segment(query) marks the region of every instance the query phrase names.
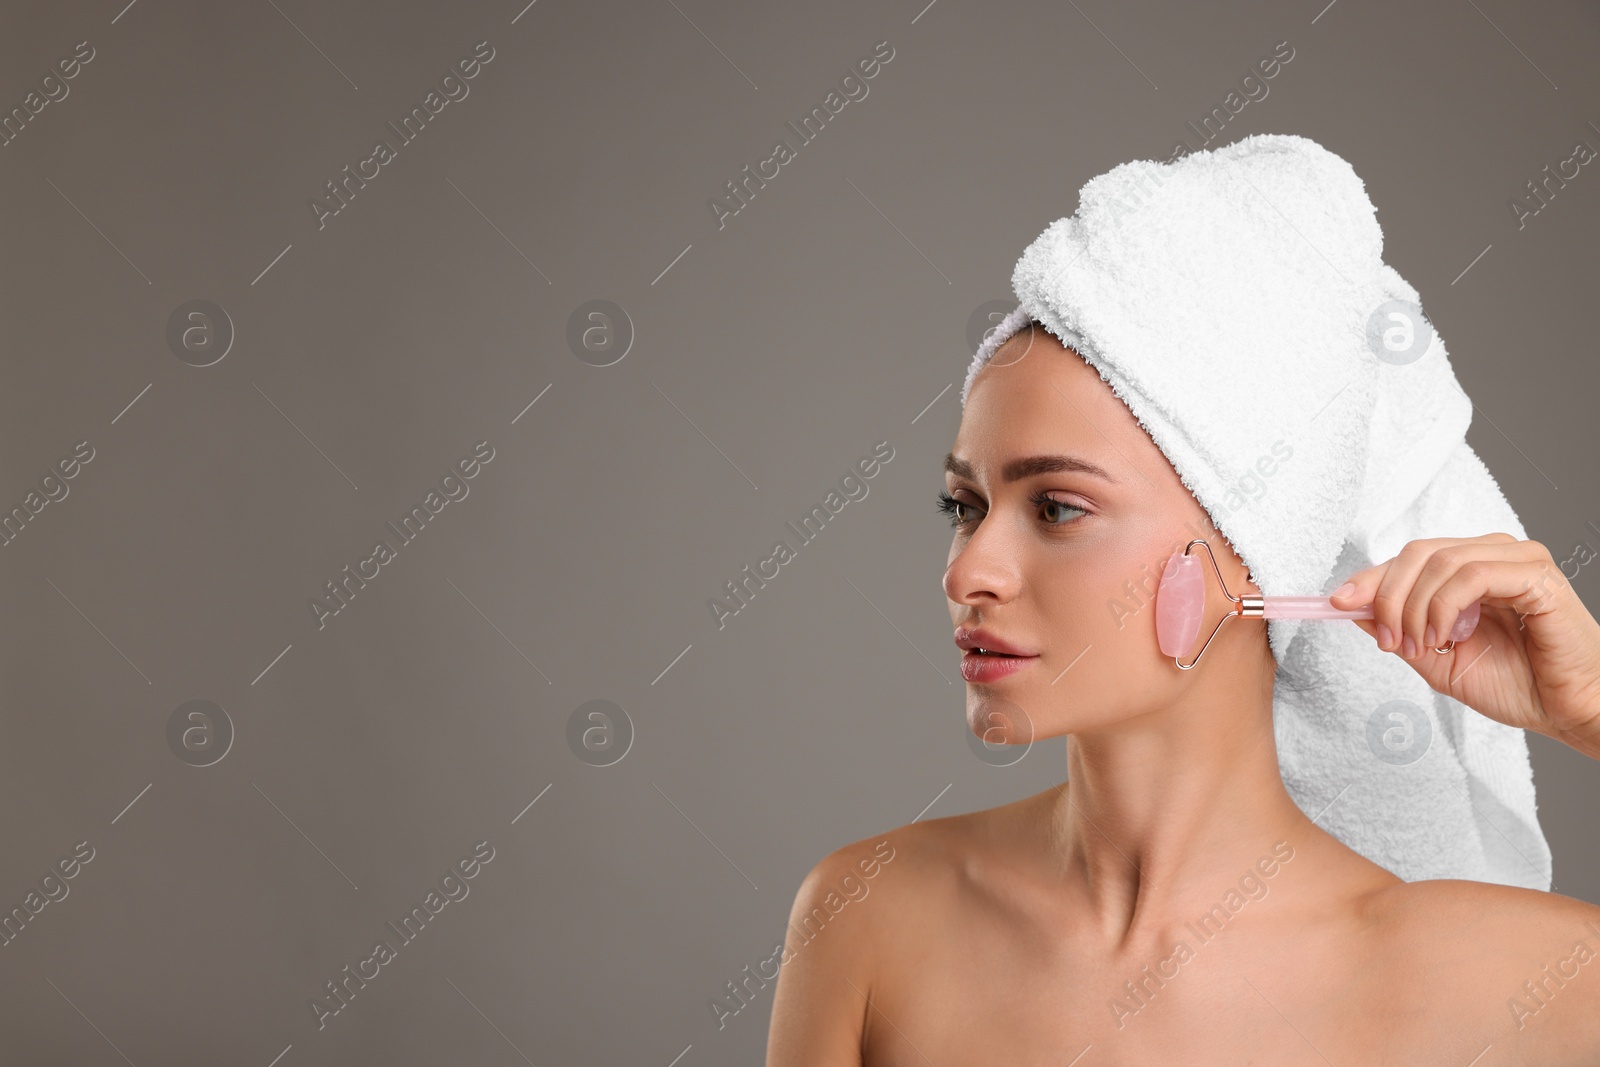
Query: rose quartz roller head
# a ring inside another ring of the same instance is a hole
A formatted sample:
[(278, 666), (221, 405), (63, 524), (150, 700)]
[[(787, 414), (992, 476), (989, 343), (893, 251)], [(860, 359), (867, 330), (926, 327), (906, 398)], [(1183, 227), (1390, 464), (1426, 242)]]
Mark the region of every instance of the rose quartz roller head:
[[(1373, 619), (1372, 604), (1349, 610), (1336, 609), (1327, 597), (1248, 594), (1236, 596), (1229, 592), (1206, 539), (1194, 539), (1186, 545), (1183, 553), (1173, 553), (1167, 561), (1156, 596), (1156, 618), (1158, 643), (1163, 655), (1173, 656), (1179, 669), (1193, 668), (1225, 620), (1235, 617), (1327, 620), (1332, 619)], [(1206, 598), (1205, 576), (1199, 557), (1189, 553), (1196, 545), (1204, 546), (1225, 596), (1239, 607), (1225, 614), (1192, 662), (1184, 664), (1179, 657), (1192, 647), (1202, 622)], [(1435, 652), (1446, 653), (1475, 630), (1481, 613), (1481, 602), (1475, 601), (1461, 612), (1447, 642)]]

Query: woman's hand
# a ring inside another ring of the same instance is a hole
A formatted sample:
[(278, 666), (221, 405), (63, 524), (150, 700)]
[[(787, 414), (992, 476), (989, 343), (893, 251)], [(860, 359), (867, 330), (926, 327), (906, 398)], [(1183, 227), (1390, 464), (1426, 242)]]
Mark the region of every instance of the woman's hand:
[[(1346, 610), (1373, 603), (1375, 619), (1351, 621), (1377, 639), (1382, 650), (1398, 652), (1434, 689), (1499, 722), (1550, 736), (1600, 760), (1600, 625), (1580, 600), (1543, 544), (1496, 533), (1472, 538), (1433, 538), (1410, 541), (1396, 557), (1351, 576), (1352, 590), (1329, 597), (1334, 606)], [(1459, 613), (1476, 599), (1482, 602), (1481, 619), (1471, 636), (1443, 655), (1433, 651), (1445, 643)]]

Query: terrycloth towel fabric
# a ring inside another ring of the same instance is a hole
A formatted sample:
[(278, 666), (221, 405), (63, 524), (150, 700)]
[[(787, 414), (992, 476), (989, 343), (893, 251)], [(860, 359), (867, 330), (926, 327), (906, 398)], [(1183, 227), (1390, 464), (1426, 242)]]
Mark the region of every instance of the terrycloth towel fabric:
[[(1303, 136), (1261, 134), (1168, 163), (1131, 160), (1085, 182), (1075, 214), (1052, 223), (1024, 250), (1011, 280), (1019, 305), (985, 340), (973, 359), (961, 396), (963, 407), (976, 374), (1005, 339), (1034, 318), (1094, 367), (1138, 420), (1268, 595), (1327, 595), (1356, 571), (1391, 558), (1413, 538), (1526, 532), (1487, 468), (1465, 440), (1473, 406), (1456, 381), (1444, 343), (1421, 313), (1419, 293), (1382, 259), (1382, 234), (1363, 182), (1345, 160)], [(1267, 639), (1278, 664), (1273, 711), (1280, 766), (1288, 790), (1301, 809), (1348, 846), (1406, 880), (1461, 878), (1549, 890), (1552, 858), (1539, 824), (1525, 735), (1434, 691), (1404, 662), (1348, 621), (1270, 620)], [(1256, 471), (1263, 456), (1275, 471), (1265, 482)]]

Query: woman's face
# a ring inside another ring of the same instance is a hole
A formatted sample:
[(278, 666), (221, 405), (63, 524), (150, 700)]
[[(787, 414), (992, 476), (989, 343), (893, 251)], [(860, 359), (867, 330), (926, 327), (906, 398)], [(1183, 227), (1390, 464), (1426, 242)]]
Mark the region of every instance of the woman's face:
[[(1259, 663), (1266, 644), (1263, 625), (1224, 624), (1195, 672), (1180, 671), (1157, 647), (1154, 601), (1165, 559), (1196, 537), (1206, 537), (1231, 590), (1247, 589), (1246, 569), (1134, 416), (1089, 364), (1037, 326), (1010, 337), (973, 381), (945, 477), (948, 497), (941, 500), (955, 527), (944, 584), (954, 625), (979, 630), (1015, 650), (1036, 655), (1008, 674), (994, 671), (1022, 661), (984, 658), (975, 678), (964, 655), (969, 727), (991, 743), (1012, 744), (1095, 728), (1172, 706), (1193, 689), (1191, 678), (1207, 667), (1215, 680), (1242, 662)], [(1224, 612), (1225, 597), (1211, 590), (1200, 639), (1184, 658), (1189, 660)], [(1216, 582), (1206, 562), (1208, 586)]]

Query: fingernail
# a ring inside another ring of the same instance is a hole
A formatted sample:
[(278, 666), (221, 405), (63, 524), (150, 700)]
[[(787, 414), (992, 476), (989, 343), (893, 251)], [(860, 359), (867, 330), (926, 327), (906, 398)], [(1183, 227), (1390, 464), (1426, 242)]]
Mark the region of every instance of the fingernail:
[(1330, 596), (1342, 598), (1349, 595), (1355, 591), (1357, 587), (1353, 582), (1347, 582), (1333, 592)]
[(1433, 625), (1430, 623), (1425, 630), (1424, 643), (1429, 648), (1437, 647), (1438, 643), (1436, 639), (1436, 631)]
[(1402, 651), (1403, 658), (1410, 659), (1416, 655), (1416, 646), (1414, 641), (1410, 635), (1405, 635), (1403, 640)]
[(1377, 627), (1377, 637), (1378, 645), (1383, 651), (1388, 651), (1392, 638), (1392, 634), (1389, 628), (1385, 624), (1379, 623)]

